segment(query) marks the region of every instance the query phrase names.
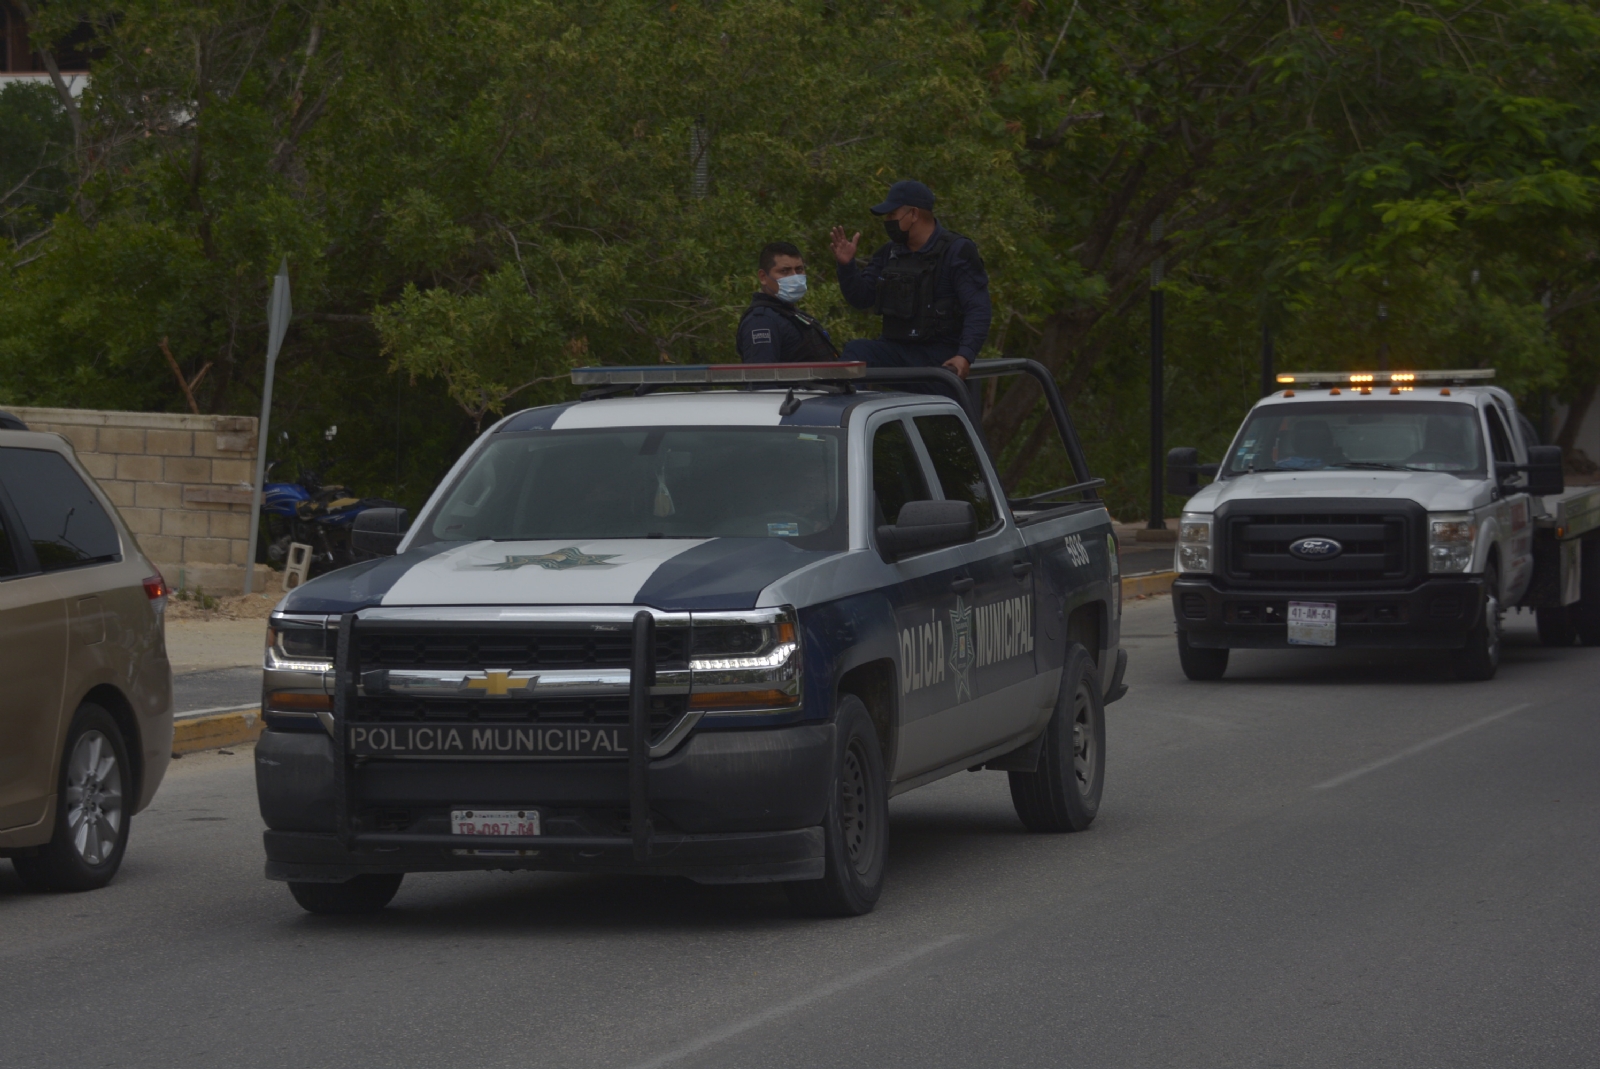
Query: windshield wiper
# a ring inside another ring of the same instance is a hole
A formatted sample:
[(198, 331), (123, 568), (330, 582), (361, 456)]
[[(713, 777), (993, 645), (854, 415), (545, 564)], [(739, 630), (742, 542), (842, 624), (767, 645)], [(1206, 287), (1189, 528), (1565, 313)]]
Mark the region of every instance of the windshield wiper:
[(1423, 470), (1409, 465), (1400, 465), (1383, 462), (1357, 461), (1348, 461), (1343, 463), (1329, 465), (1329, 467), (1340, 468), (1355, 468), (1381, 470), (1408, 471)]

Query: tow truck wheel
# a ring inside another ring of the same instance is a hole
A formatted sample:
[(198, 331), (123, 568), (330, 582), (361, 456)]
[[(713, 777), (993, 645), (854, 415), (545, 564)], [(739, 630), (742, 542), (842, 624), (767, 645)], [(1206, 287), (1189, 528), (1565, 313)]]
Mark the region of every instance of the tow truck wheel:
[(341, 883), (289, 882), (289, 888), (296, 901), (308, 912), (320, 914), (343, 915), (376, 913), (387, 906), (397, 892), (404, 874), (363, 874)]
[(1096, 817), (1103, 789), (1105, 754), (1104, 713), (1098, 676), (1087, 650), (1075, 642), (1068, 647), (1057, 705), (1047, 728), (1035, 771), (1008, 773), (1014, 808), (1026, 829), (1036, 832), (1072, 832), (1086, 830)]
[(1189, 644), (1187, 632), (1179, 631), (1177, 636), (1180, 664), (1187, 678), (1196, 681), (1213, 681), (1221, 679), (1226, 672), (1230, 651), (1226, 648), (1212, 648), (1194, 647)]
[(1570, 607), (1573, 623), (1579, 640), (1583, 646), (1600, 646), (1600, 538), (1588, 537), (1583, 540), (1581, 551), (1580, 578), (1580, 600)]
[(1542, 644), (1549, 647), (1564, 648), (1572, 645), (1576, 636), (1576, 631), (1569, 606), (1537, 608), (1536, 613), (1536, 622), (1538, 634)]
[(881, 892), (887, 855), (887, 799), (886, 774), (876, 731), (864, 703), (852, 694), (841, 696), (836, 717), (836, 781), (824, 822), (826, 870), (822, 879), (786, 883), (786, 893), (797, 911), (810, 916), (856, 916), (871, 912)]
[(1483, 603), (1478, 622), (1468, 636), (1466, 645), (1455, 654), (1455, 673), (1459, 679), (1466, 681), (1488, 681), (1496, 675), (1501, 653), (1501, 604), (1498, 596), (1499, 584), (1497, 566), (1491, 562), (1485, 570)]

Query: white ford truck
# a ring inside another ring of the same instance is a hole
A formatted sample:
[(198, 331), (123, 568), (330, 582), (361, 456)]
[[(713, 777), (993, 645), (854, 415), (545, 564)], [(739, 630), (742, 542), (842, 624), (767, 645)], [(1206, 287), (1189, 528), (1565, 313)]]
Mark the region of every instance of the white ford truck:
[[(1230, 649), (1340, 646), (1448, 650), (1459, 678), (1490, 679), (1499, 667), (1501, 618), (1509, 606), (1534, 608), (1541, 638), (1547, 645), (1600, 645), (1600, 486), (1565, 490), (1559, 448), (1541, 445), (1508, 392), (1487, 384), (1493, 370), (1464, 371), (1296, 373), (1276, 376), (1281, 389), (1254, 405), (1220, 465), (1200, 465), (1194, 448), (1173, 449), (1168, 456), (1168, 487), (1190, 497), (1181, 518), (1172, 595), (1181, 665), (1189, 679), (1216, 680), (1226, 672)], [(1199, 475), (1215, 478), (1201, 490)]]

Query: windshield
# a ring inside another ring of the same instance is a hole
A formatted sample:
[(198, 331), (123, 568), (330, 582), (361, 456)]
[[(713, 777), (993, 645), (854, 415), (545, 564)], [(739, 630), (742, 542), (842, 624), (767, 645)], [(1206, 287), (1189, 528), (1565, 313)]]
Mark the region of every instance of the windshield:
[(1261, 407), (1252, 414), (1235, 443), (1226, 469), (1228, 474), (1277, 470), (1310, 470), (1334, 468), (1416, 470), (1482, 474), (1484, 466), (1476, 407), (1455, 402), (1368, 401), (1353, 400), (1344, 402), (1286, 404)]
[(498, 436), (480, 451), (421, 525), (415, 544), (439, 541), (731, 537), (782, 538), (811, 549), (844, 549), (848, 543), (842, 431), (793, 427), (641, 428), (528, 432)]

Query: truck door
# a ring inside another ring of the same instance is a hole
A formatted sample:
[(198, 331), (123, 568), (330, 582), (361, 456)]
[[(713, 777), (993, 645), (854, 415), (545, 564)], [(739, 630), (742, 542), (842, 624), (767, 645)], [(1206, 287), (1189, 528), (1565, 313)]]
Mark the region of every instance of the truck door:
[(1015, 738), (1037, 723), (1038, 690), (1035, 645), (1034, 565), (1027, 548), (1003, 506), (995, 482), (964, 418), (950, 411), (913, 414), (912, 419), (934, 474), (933, 493), (946, 499), (969, 501), (977, 517), (978, 537), (973, 545), (961, 548), (966, 558), (967, 589), (956, 591), (948, 612), (952, 625), (951, 660), (961, 711), (947, 726), (940, 743), (953, 758), (977, 753)]
[[(1514, 603), (1525, 589), (1531, 576), (1532, 562), (1532, 531), (1531, 503), (1528, 493), (1518, 489), (1510, 489), (1501, 498), (1496, 507), (1496, 516), (1502, 539), (1502, 591), (1496, 592), (1505, 606)], [(1515, 447), (1505, 412), (1497, 402), (1490, 402), (1485, 408), (1491, 447), (1496, 464), (1515, 465), (1524, 462)], [(1525, 485), (1526, 475), (1516, 477)]]

